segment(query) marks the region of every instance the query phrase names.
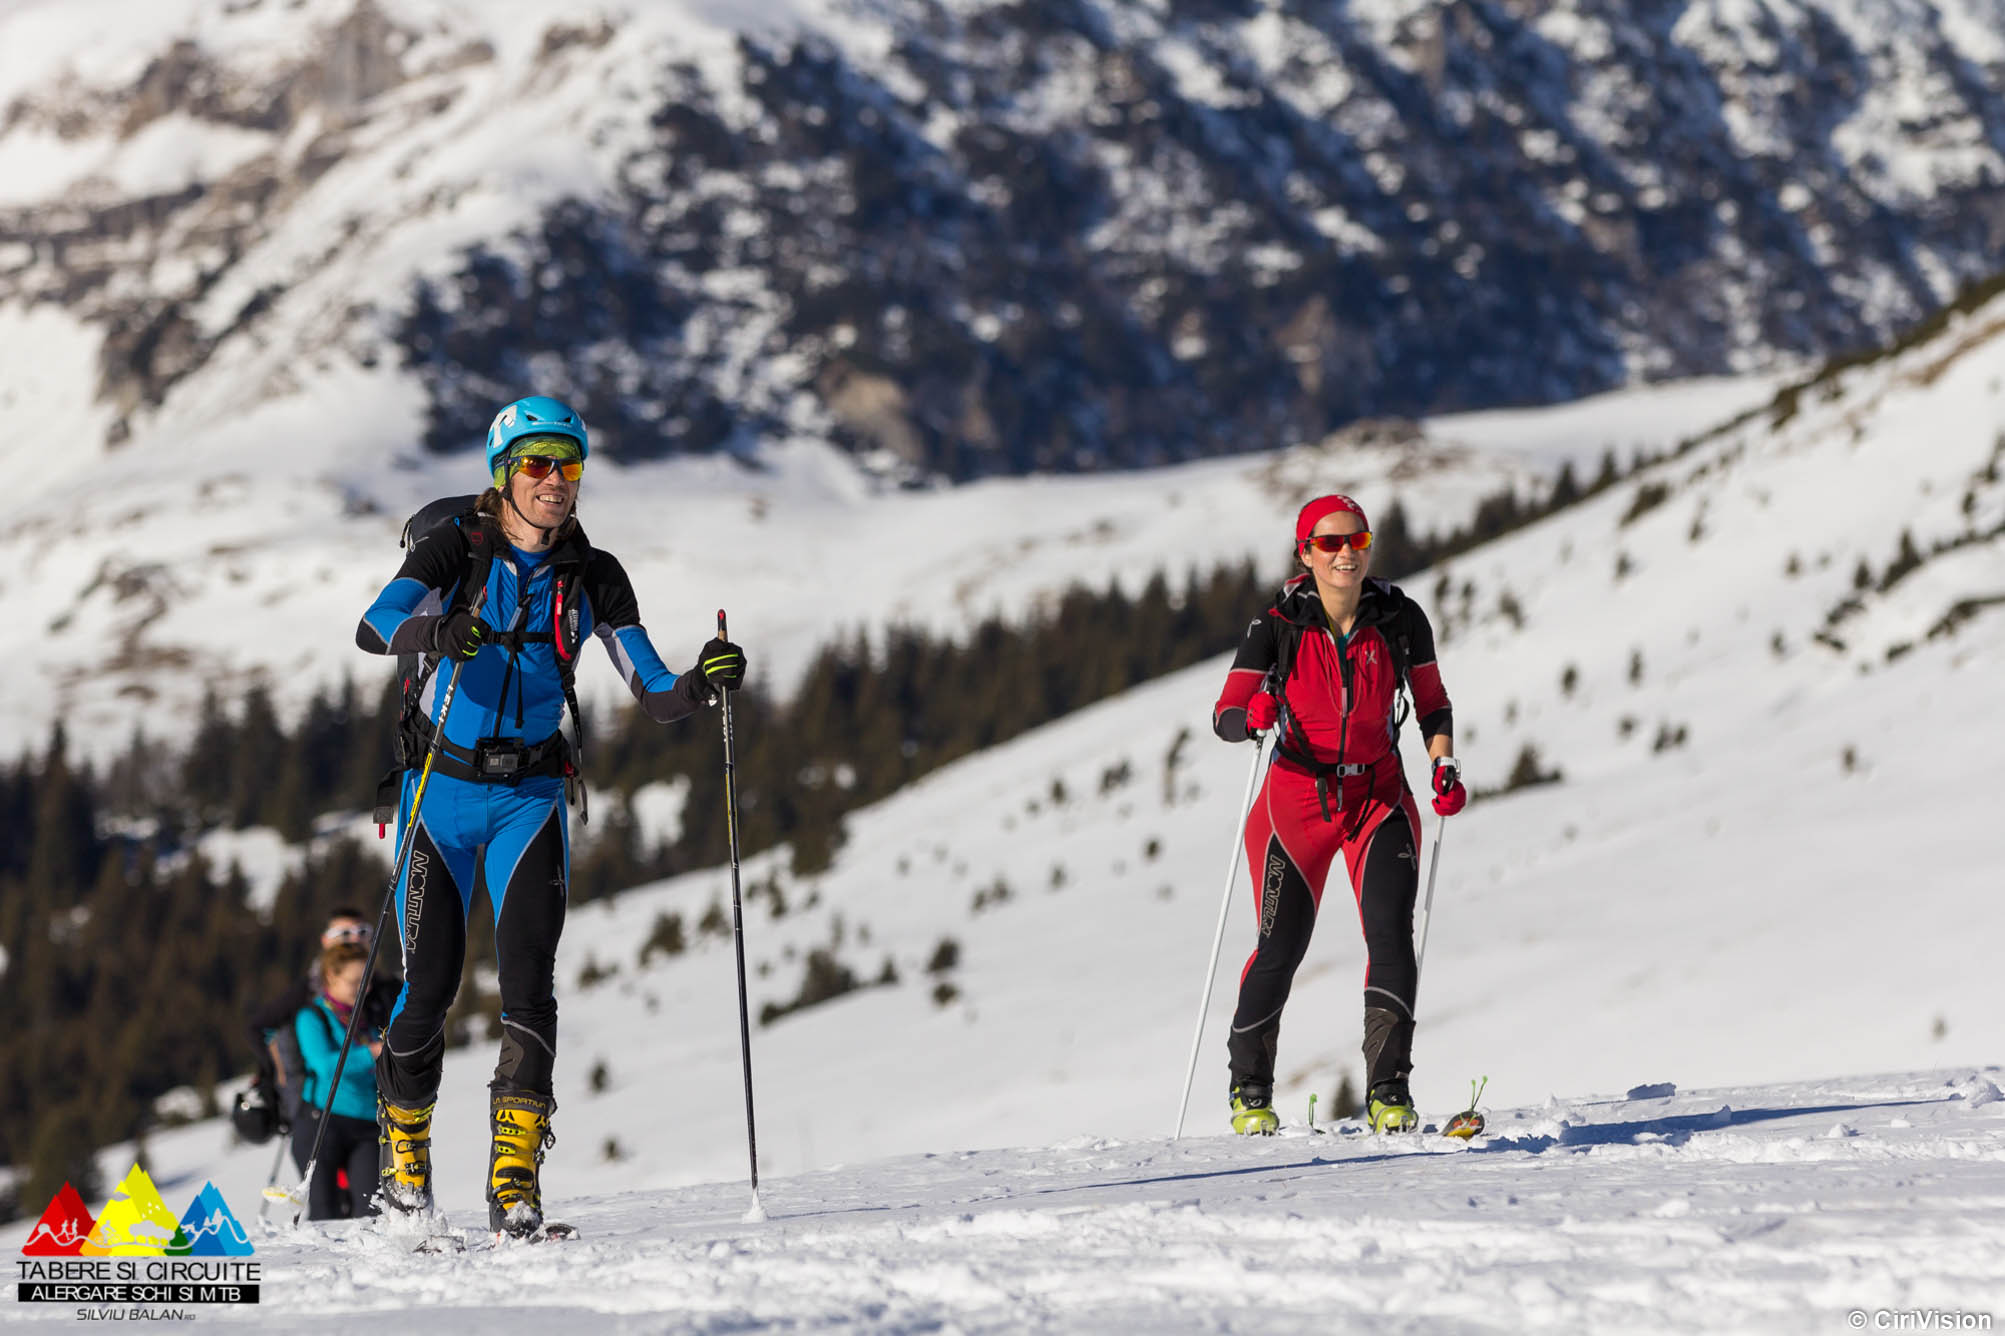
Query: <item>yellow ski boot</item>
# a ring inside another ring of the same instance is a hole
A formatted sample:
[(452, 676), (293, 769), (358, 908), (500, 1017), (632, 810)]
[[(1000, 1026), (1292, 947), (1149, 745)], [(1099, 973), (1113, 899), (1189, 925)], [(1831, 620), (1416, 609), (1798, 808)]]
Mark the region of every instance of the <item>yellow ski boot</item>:
[(491, 1229), (523, 1238), (533, 1234), (543, 1225), (539, 1172), (546, 1148), (556, 1142), (549, 1123), (555, 1107), (554, 1098), (521, 1092), (491, 1093), (492, 1138), (487, 1196)]
[(1272, 1107), (1272, 1085), (1242, 1081), (1231, 1088), (1231, 1121), (1233, 1129), (1238, 1135), (1275, 1135), (1278, 1131), (1278, 1118)]
[(379, 1184), (383, 1205), (391, 1211), (404, 1214), (426, 1213), (432, 1210), (430, 1146), (431, 1125), (435, 1101), (414, 1109), (393, 1104), (379, 1096), (377, 1113), (380, 1151)]
[(1407, 1081), (1401, 1077), (1383, 1081), (1372, 1088), (1368, 1096), (1367, 1117), (1373, 1133), (1389, 1133), (1413, 1131), (1417, 1129), (1419, 1120), (1413, 1107)]

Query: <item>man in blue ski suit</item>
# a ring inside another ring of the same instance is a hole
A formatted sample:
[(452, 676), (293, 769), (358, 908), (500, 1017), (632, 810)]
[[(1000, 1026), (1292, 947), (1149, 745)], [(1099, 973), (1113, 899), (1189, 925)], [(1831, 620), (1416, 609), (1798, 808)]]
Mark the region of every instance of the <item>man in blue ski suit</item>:
[(558, 400), (534, 395), (502, 408), (487, 436), (486, 458), (493, 486), (464, 512), (418, 536), (399, 572), (363, 615), (357, 645), (373, 654), (426, 655), (418, 708), (406, 711), (399, 826), (411, 821), (424, 751), (433, 741), (455, 664), (460, 674), (396, 896), (405, 979), (377, 1063), (384, 1204), (406, 1214), (431, 1210), (430, 1127), (443, 1063), (445, 1018), (460, 982), (472, 888), (481, 873), (493, 908), (504, 1036), (491, 1090), (492, 1139), (487, 1197), (492, 1229), (527, 1236), (542, 1226), (539, 1169), (550, 1133), (556, 1030), (555, 955), (566, 912), (568, 871), (567, 785), (578, 773), (560, 725), (568, 704), (576, 727), (572, 669), (586, 635), (600, 639), (643, 710), (662, 723), (682, 718), (744, 680), (744, 656), (737, 646), (714, 639), (704, 646), (696, 668), (679, 676), (667, 669), (642, 626), (632, 584), (614, 557), (587, 544), (574, 512), (590, 440), (581, 417)]

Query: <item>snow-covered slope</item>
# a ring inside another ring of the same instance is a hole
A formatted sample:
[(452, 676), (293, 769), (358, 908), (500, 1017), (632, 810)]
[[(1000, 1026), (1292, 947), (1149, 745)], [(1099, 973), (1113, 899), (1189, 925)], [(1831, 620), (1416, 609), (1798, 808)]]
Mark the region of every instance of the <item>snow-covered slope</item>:
[[(1477, 787), (1499, 786), (1527, 743), (1566, 779), (1477, 804), (1447, 831), (1423, 996), (1418, 1090), (1439, 1109), (1470, 1075), (1496, 1075), (1505, 1100), (1659, 1080), (1735, 1082), (1996, 1058), (2001, 985), (1983, 955), (2005, 926), (2005, 862), (1984, 786), (1966, 782), (1968, 760), (2005, 745), (1993, 667), (2005, 642), (2005, 595), (2000, 305), (1989, 305), (1919, 347), (1798, 396), (1787, 422), (1757, 416), (1630, 484), (1474, 554), (1415, 587), (1441, 626), (1443, 674), (1458, 707), (1458, 745)], [(1167, 1125), (1249, 750), (1213, 743), (1204, 727), (1222, 664), (1177, 674), (938, 774), (851, 820), (849, 845), (827, 876), (799, 885), (774, 870), (790, 913), (752, 917), (755, 1003), (791, 997), (810, 948), (828, 947), (867, 980), (889, 955), (904, 982), (786, 1019), (763, 1035), (776, 1164), (813, 1164), (900, 1149), (1036, 1141), (1095, 1130), (1123, 1135)], [(565, 973), (594, 957), (622, 973), (568, 1003), (566, 1038), (622, 1069), (687, 1073), (700, 1091), (729, 1089), (733, 1062), (727, 949), (714, 938), (690, 962), (640, 969), (634, 945), (665, 908), (694, 923), (723, 878), (703, 873), (578, 913), (566, 941)], [(1299, 981), (1283, 1042), (1283, 1090), (1294, 1100), (1355, 1068), (1361, 948), (1340, 901)], [(921, 972), (943, 936), (962, 943), (955, 1001), (939, 1009)], [(1905, 531), (1929, 560), (1884, 591), (1852, 589), (1858, 561), (1882, 579)], [(726, 1098), (691, 1111), (702, 1147), (730, 1146), (736, 1110)], [(1199, 1111), (1214, 1110), (1223, 1067), (1215, 1043), (1203, 1061)], [(924, 1093), (887, 1122), (881, 1102), (917, 1073)], [(640, 1171), (696, 1152), (647, 1144), (634, 1151)], [(1220, 978), (1229, 985), (1249, 924), (1239, 912)], [(1657, 485), (1665, 499), (1632, 519), (1638, 495)], [(606, 1100), (605, 1135), (632, 1109)]]
[[(1499, 786), (1528, 743), (1565, 779), (1478, 802), (1447, 826), (1422, 993), (1415, 1090), (1429, 1110), (1452, 1108), (1470, 1077), (1487, 1074), (1502, 1105), (1670, 1079), (1684, 1085), (1736, 1084), (1997, 1060), (2004, 991), (1988, 958), (2005, 927), (2005, 853), (1972, 761), (2005, 748), (1994, 666), (2005, 647), (2005, 460), (2000, 459), (2001, 305), (1950, 322), (1938, 338), (1794, 396), (1613, 491), (1470, 555), (1413, 588), (1432, 608), (1471, 783)], [(871, 981), (889, 964), (898, 980), (784, 1018), (757, 1033), (765, 1160), (776, 1174), (898, 1153), (1158, 1134), (1169, 1128), (1251, 748), (1218, 745), (1205, 729), (1222, 662), (1179, 672), (937, 773), (849, 819), (849, 840), (827, 875), (796, 881), (779, 850), (747, 866), (753, 1011), (793, 999), (815, 948)], [(563, 938), (560, 1194), (731, 1176), (742, 1152), (730, 941), (697, 925), (728, 897), (723, 872), (709, 870), (579, 908)], [(1339, 897), (1299, 977), (1282, 1041), (1281, 1098), (1290, 1110), (1357, 1071), (1361, 946)], [(477, 1202), (488, 1053), (478, 1048), (448, 1062), (439, 1159), (448, 1207)], [(1219, 1125), (1225, 1000), (1252, 931), (1242, 868), (1194, 1103), (1195, 1127)], [(659, 915), (674, 913), (693, 942), (686, 955), (641, 957)], [(1906, 531), (1927, 560), (1884, 590), (1877, 588)], [(958, 945), (958, 963), (929, 974), (945, 938)], [(1852, 566), (1864, 557), (1877, 584), (1856, 592)]]
[[(1361, 414), (1556, 398), (1627, 378), (1766, 366), (1872, 341), (1996, 263), (1988, 216), (2005, 136), (2000, 0), (1827, 0), (1783, 7), (1693, 4), (1673, 16), (1605, 2), (1449, 11), (1410, 0), (1351, 6), (670, 1), (665, 3), (100, 0), (9, 5), (0, 15), (0, 395), (11, 503), (0, 522), (0, 622), (34, 648), (0, 723), (0, 756), (41, 740), (58, 714), (89, 751), (185, 727), (202, 687), (270, 678), (283, 707), (354, 666), (346, 630), (390, 563), (389, 535), (416, 504), (473, 484), (468, 446), (497, 403), (533, 387), (576, 395), (600, 434), (587, 503), (599, 537), (636, 567), (644, 605), (670, 651), (687, 653), (722, 603), (779, 685), (832, 630), (906, 614), (949, 628), (994, 609), (1014, 614), (1065, 585), (1270, 551), (1273, 522), (1294, 499), (1225, 466), (1072, 486), (1040, 480), (950, 498), (877, 497), (865, 479), (982, 475), (1295, 446)], [(1425, 525), (1449, 525), (1467, 496), (1516, 474), (1344, 455), (1325, 479), (1369, 490), (1392, 469)], [(1649, 399), (1585, 410), (1607, 443), (1674, 443)], [(686, 447), (703, 461), (638, 463)]]
[[(632, 572), (648, 623), (672, 664), (688, 660), (724, 606), (762, 681), (784, 690), (815, 651), (834, 637), (899, 619), (954, 633), (995, 612), (1018, 618), (1078, 581), (1099, 587), (1117, 578), (1134, 594), (1159, 570), (1172, 577), (1249, 557), (1272, 569), (1296, 506), (1324, 489), (1408, 498), (1410, 521), (1424, 533), (1462, 525), (1481, 496), (1510, 485), (1527, 496), (1569, 458), (1590, 473), (1602, 450), (1660, 450), (1768, 397), (1774, 381), (1756, 377), (1624, 391), (1562, 408), (1444, 418), (1423, 425), (1368, 423), (1313, 445), (1131, 474), (994, 480), (953, 489), (909, 491), (873, 486), (845, 456), (812, 442), (774, 450), (759, 472), (714, 458), (590, 466), (580, 509), (590, 532)], [(45, 741), (49, 719), (62, 715), (73, 743), (92, 753), (123, 747), (136, 723), (158, 738), (191, 730), (205, 685), (233, 693), (252, 680), (268, 681), (282, 709), (297, 710), (315, 687), (351, 674), (373, 687), (390, 669), (353, 648), (353, 624), (401, 559), (396, 539), (406, 518), (426, 500), (476, 489), (480, 467), (468, 459), (402, 456), (368, 416), (332, 424), (291, 400), (168, 452), (118, 451), (67, 475), (25, 435), (0, 440), (0, 466), (30, 498), (0, 530), (0, 558), (22, 577), (0, 583), (0, 624), (28, 630), (33, 648), (0, 719), (0, 757)], [(624, 709), (625, 689), (596, 662), (578, 678), (584, 698)], [(272, 441), (321, 438), (335, 443), (312, 449), (274, 448)]]
[[(2005, 1115), (1994, 1069), (1679, 1091), (1664, 1083), (1622, 1095), (1492, 1109), (1490, 1135), (1466, 1147), (1441, 1138), (1380, 1139), (1355, 1130), (1276, 1141), (1077, 1139), (1052, 1148), (902, 1157), (769, 1181), (762, 1196), (769, 1220), (747, 1224), (743, 1183), (664, 1191), (608, 1189), (562, 1207), (585, 1236), (567, 1244), (419, 1256), (395, 1227), (344, 1223), (268, 1232), (248, 1220), (263, 1276), (257, 1324), (270, 1330), (339, 1332), (421, 1311), (425, 1330), (456, 1334), (520, 1328), (551, 1331), (1220, 1332), (1566, 1332), (1954, 1330), (1995, 1311), (2005, 1280)], [(170, 1202), (192, 1195), (209, 1170), (174, 1147), (153, 1156)], [(8, 1304), (0, 1321), (74, 1322), (72, 1306)], [(482, 1216), (460, 1208), (451, 1224), (483, 1242)], [(245, 1214), (254, 1187), (223, 1195)]]
[[(725, 874), (708, 870), (577, 909), (559, 954), (562, 1050), (550, 1200), (595, 1232), (580, 1250), (418, 1267), (377, 1242), (289, 1237), (269, 1245), (282, 1280), (350, 1310), (395, 1311), (423, 1302), (473, 1325), (491, 1311), (491, 1267), (538, 1276), (574, 1322), (611, 1324), (666, 1309), (687, 1325), (928, 1325), (1298, 1329), (1329, 1322), (1584, 1330), (1819, 1329), (1851, 1309), (1985, 1309), (2000, 1291), (1998, 1081), (2005, 859), (1981, 762), (2005, 746), (1996, 667), (2005, 644), (2005, 301), (1950, 319), (1933, 339), (1805, 386), (1609, 492), (1410, 582), (1434, 616), (1471, 782), (1497, 786), (1529, 743), (1564, 779), (1480, 801), (1447, 825), (1422, 988), (1415, 1091), (1432, 1116), (1460, 1106), (1470, 1077), (1489, 1075), (1495, 1134), (1467, 1151), (1346, 1139), (1247, 1146), (1221, 1138), (1225, 1001), (1253, 928), (1242, 869), (1192, 1104), (1197, 1143), (1165, 1149), (1207, 950), (1251, 750), (1210, 741), (1205, 726), (1222, 661), (1172, 675), (937, 773), (850, 819), (848, 843), (826, 875), (795, 880), (779, 850), (746, 867), (754, 1013), (794, 997), (813, 949), (880, 984), (785, 1017), (755, 1033), (762, 1159), (776, 1222), (742, 1228), (744, 1150), (730, 938), (698, 926), (727, 896)], [(1291, 1117), (1357, 1070), (1361, 947), (1339, 895), (1300, 975), (1282, 1036), (1280, 1103)], [(448, 1059), (437, 1154), (442, 1205), (462, 1225), (479, 1218), (490, 1053), (483, 1044)], [(208, 1123), (153, 1137), (148, 1154), (185, 1196), (210, 1176), (247, 1215), (270, 1162)], [(674, 913), (693, 942), (684, 954), (641, 956), (659, 916)], [(1613, 1095), (1668, 1081), (1689, 1096)], [(1385, 478), (1358, 488), (1368, 507), (1392, 495)]]

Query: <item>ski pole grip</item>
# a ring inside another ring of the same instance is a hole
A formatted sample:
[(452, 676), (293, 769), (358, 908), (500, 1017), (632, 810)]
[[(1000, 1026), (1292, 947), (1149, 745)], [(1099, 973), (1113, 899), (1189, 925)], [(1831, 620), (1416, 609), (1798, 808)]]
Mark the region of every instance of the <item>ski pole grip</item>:
[(717, 615), (717, 637), (721, 640), (728, 640), (726, 625), (726, 613), (724, 609), (719, 609)]

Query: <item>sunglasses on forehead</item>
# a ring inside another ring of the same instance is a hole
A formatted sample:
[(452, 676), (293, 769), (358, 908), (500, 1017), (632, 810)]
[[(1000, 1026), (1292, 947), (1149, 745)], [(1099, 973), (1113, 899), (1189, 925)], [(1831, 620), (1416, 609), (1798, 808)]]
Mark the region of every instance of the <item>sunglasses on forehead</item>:
[(1373, 535), (1370, 530), (1361, 530), (1350, 534), (1328, 534), (1316, 535), (1304, 540), (1301, 545), (1304, 551), (1311, 547), (1325, 553), (1333, 553), (1341, 551), (1347, 547), (1362, 551), (1372, 547)]
[(560, 459), (542, 455), (529, 455), (516, 458), (515, 465), (518, 470), (533, 480), (542, 480), (554, 469), (558, 469), (565, 480), (574, 482), (580, 479), (584, 465), (582, 460), (571, 458)]

